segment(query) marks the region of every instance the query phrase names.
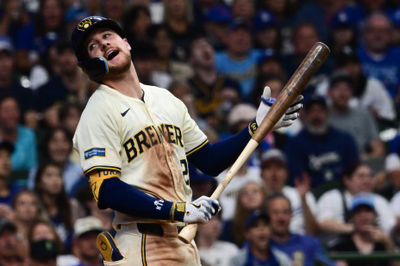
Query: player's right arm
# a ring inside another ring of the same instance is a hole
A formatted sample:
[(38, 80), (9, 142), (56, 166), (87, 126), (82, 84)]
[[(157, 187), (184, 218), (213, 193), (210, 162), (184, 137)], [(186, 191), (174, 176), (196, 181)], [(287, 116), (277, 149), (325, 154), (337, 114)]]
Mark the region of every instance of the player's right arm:
[(120, 180), (120, 175), (119, 171), (100, 170), (89, 173), (89, 180), (93, 195), (100, 209), (110, 208), (117, 211), (127, 214), (131, 216), (149, 219), (179, 221), (189, 223), (203, 223), (209, 221), (213, 215), (215, 215), (220, 207), (218, 201), (205, 196), (201, 197), (193, 202), (173, 202), (160, 199), (150, 196), (139, 190)]

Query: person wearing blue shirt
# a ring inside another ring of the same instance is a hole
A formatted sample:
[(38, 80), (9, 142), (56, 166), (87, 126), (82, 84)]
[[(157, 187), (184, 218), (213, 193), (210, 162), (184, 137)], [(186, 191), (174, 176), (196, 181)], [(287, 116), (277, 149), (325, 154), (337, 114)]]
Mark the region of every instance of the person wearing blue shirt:
[(255, 81), (257, 65), (258, 60), (263, 54), (262, 50), (253, 49), (249, 26), (240, 20), (236, 20), (230, 24), (230, 31), (228, 35), (229, 41), (227, 44), (227, 50), (216, 53), (216, 68), (218, 72), (227, 76), (240, 83), (241, 89), (241, 95), (243, 99), (248, 100)]
[(325, 265), (336, 265), (326, 256), (321, 244), (317, 238), (305, 235), (292, 234), (289, 230), (289, 226), (292, 212), (289, 200), (281, 193), (269, 195), (266, 201), (265, 211), (270, 218), (270, 226), (271, 234), (270, 245), (271, 249), (275, 249), (284, 253), (292, 259), (294, 265), (298, 265), (311, 266), (316, 265), (317, 262), (321, 262)]
[(325, 99), (319, 96), (311, 96), (305, 101), (304, 112), (304, 128), (295, 136), (288, 139), (285, 149), (288, 160), (290, 175), (290, 184), (296, 177), (301, 177), (303, 173), (307, 173), (311, 179), (311, 187), (314, 189), (320, 188), (326, 182), (334, 183), (340, 181), (342, 172), (345, 167), (351, 163), (358, 161), (359, 155), (357, 147), (355, 142), (351, 135), (328, 125), (328, 111)]
[(24, 126), (18, 124), (20, 117), (20, 110), (16, 99), (11, 96), (7, 96), (0, 101), (0, 140), (11, 142), (14, 146), (14, 151), (11, 156), (12, 166), (12, 170), (28, 171), (37, 166), (37, 160), (36, 139), (34, 131)]
[(398, 95), (400, 83), (400, 48), (390, 46), (392, 38), (391, 31), (392, 29), (390, 21), (386, 15), (382, 13), (374, 13), (367, 18), (363, 33), (363, 42), (358, 49), (357, 53), (360, 60), (363, 72), (368, 77), (373, 77), (381, 81), (385, 86), (389, 94), (394, 98)]

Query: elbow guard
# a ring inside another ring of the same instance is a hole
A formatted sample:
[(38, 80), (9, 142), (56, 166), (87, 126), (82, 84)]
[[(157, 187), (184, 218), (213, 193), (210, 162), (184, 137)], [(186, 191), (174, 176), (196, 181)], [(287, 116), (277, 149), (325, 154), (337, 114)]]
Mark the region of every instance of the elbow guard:
[(100, 209), (99, 199), (100, 195), (100, 189), (104, 181), (111, 178), (120, 178), (120, 172), (113, 170), (98, 170), (100, 171), (95, 171), (89, 174), (89, 181), (91, 190), (93, 195), (96, 202)]

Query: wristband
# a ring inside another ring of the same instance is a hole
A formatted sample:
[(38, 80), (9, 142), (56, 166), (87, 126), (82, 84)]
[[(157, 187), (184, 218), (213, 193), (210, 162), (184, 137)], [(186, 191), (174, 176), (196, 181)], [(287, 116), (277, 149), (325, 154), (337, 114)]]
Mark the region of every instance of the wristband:
[(248, 126), (248, 130), (250, 135), (253, 136), (256, 131), (258, 127), (258, 124), (257, 126), (256, 120), (254, 120), (250, 122)]
[(174, 202), (171, 209), (170, 219), (173, 221), (182, 221), (183, 223), (186, 207), (186, 203), (184, 202)]

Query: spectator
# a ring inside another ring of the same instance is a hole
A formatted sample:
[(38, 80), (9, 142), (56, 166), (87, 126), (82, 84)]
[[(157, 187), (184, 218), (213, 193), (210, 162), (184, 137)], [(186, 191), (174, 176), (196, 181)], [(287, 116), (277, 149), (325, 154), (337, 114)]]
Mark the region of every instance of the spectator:
[(66, 246), (68, 251), (72, 234), (72, 225), (79, 215), (79, 210), (77, 201), (73, 198), (69, 198), (65, 192), (63, 184), (62, 173), (59, 166), (51, 162), (46, 164), (45, 164), (38, 169), (35, 179), (35, 184), (34, 188), (50, 219), (57, 229), (58, 233)]
[(6, 36), (10, 36), (14, 44), (15, 43), (18, 31), (29, 21), (29, 17), (25, 7), (24, 6), (24, 2), (20, 0), (6, 0), (1, 3), (0, 12), (0, 35)]
[(87, 77), (77, 66), (77, 59), (75, 56), (72, 43), (64, 41), (60, 41), (55, 45), (57, 64), (58, 68), (58, 73), (51, 78), (47, 83), (37, 89), (36, 93), (37, 95), (37, 109), (42, 112), (50, 108), (53, 108), (63, 102), (76, 103), (85, 104), (88, 98), (89, 81)]
[[(249, 162), (245, 163), (236, 175), (234, 179), (230, 182), (228, 187), (224, 190), (219, 199), (221, 206), (224, 210), (222, 217), (223, 221), (227, 221), (232, 219), (235, 214), (235, 208), (240, 190), (250, 181), (260, 184), (262, 183), (260, 176), (260, 169), (254, 165), (250, 165), (251, 157)], [(248, 104), (237, 104), (231, 111), (228, 118), (228, 123), (232, 129), (232, 133), (240, 132), (238, 131), (245, 127), (256, 115), (256, 109)], [(226, 174), (228, 170), (226, 170), (216, 177), (219, 183)]]
[[(221, 238), (222, 240), (226, 240), (234, 243), (241, 248), (245, 241), (245, 225), (246, 221), (250, 214), (256, 210), (261, 209), (265, 196), (265, 192), (263, 186), (259, 183), (252, 181), (248, 181), (238, 192), (237, 197), (237, 201), (235, 206), (235, 210), (233, 219), (225, 221), (224, 225), (223, 234)], [(226, 211), (230, 209), (222, 207)]]
[(252, 39), (249, 26), (242, 20), (236, 20), (231, 23), (229, 32), (227, 37), (230, 41), (226, 43), (226, 50), (216, 53), (216, 67), (217, 71), (228, 76), (241, 84), (241, 98), (247, 101), (251, 93), (251, 91), (254, 85), (256, 74), (256, 67), (258, 60), (262, 54), (262, 52), (252, 48)]
[(137, 5), (130, 8), (127, 12), (124, 17), (123, 26), (126, 37), (128, 41), (131, 45), (134, 45), (136, 41), (141, 41), (148, 40), (147, 29), (150, 27), (151, 23), (150, 11), (147, 6)]
[(35, 133), (31, 130), (19, 124), (20, 116), (20, 111), (17, 100), (13, 97), (9, 96), (0, 100), (0, 138), (3, 141), (8, 141), (14, 145), (14, 151), (11, 156), (12, 166), (12, 170), (18, 170), (26, 172), (37, 166), (37, 153)]
[(331, 101), (332, 101), (332, 108), (329, 117), (329, 121), (331, 125), (350, 134), (354, 139), (356, 141), (359, 153), (364, 159), (369, 158), (378, 158), (383, 156), (385, 151), (382, 143), (379, 138), (377, 127), (371, 115), (362, 107), (350, 108), (349, 102), (353, 95), (354, 86), (353, 85), (351, 76), (347, 75), (339, 75), (341, 74), (332, 77), (328, 93)]
[(232, 14), (234, 19), (239, 19), (243, 21), (249, 26), (253, 25), (252, 24), (255, 13), (255, 5), (254, 1), (240, 0), (233, 0), (231, 8), (232, 10)]
[(176, 60), (172, 58), (173, 48), (173, 41), (171, 37), (170, 33), (165, 25), (161, 24), (152, 25), (149, 29), (149, 35), (152, 42), (155, 47), (156, 51), (156, 55), (154, 61), (154, 69), (159, 72), (169, 74), (175, 80), (181, 81), (185, 81), (193, 75), (192, 70), (188, 64)]
[(81, 115), (83, 108), (81, 104), (77, 104), (77, 103), (73, 104), (67, 103), (61, 106), (58, 113), (58, 121), (59, 119), (61, 126), (62, 124), (71, 136), (74, 134)]
[(350, 49), (354, 50), (357, 46), (357, 36), (358, 38), (357, 31), (357, 22), (354, 17), (348, 14), (344, 11), (339, 11), (341, 12), (336, 13), (330, 23), (331, 25), (330, 39), (331, 44), (330, 47), (333, 54), (337, 56), (345, 49)]
[(201, 37), (193, 40), (190, 46), (189, 60), (195, 75), (189, 80), (189, 84), (192, 88), (195, 99), (196, 110), (200, 117), (205, 119), (208, 123), (207, 118), (211, 116), (219, 122), (218, 120), (225, 116), (232, 106), (236, 104), (240, 101), (240, 85), (236, 82), (222, 74), (218, 74), (215, 68), (215, 52), (213, 48), (210, 44), (204, 37)]
[(325, 42), (328, 40), (329, 32), (329, 24), (332, 19), (336, 13), (343, 9), (346, 5), (347, 1), (343, 0), (335, 1), (331, 1), (319, 0), (306, 3), (299, 9), (293, 20), (292, 26), (294, 25), (305, 22), (314, 24), (319, 36), (321, 36), (321, 40)]
[(227, 33), (229, 30), (229, 25), (232, 20), (232, 16), (230, 8), (224, 5), (216, 5), (209, 8), (206, 13), (205, 16), (204, 26), (207, 34), (207, 38), (214, 49), (218, 51), (225, 49), (226, 45), (225, 45), (228, 41), (227, 37)]
[(155, 69), (154, 64), (155, 66), (156, 48), (152, 43), (148, 41), (139, 41), (135, 43), (135, 51), (133, 57), (135, 64), (135, 68), (137, 72), (138, 76), (141, 81), (141, 83), (149, 85), (153, 85), (165, 88), (169, 87), (172, 81), (172, 78), (169, 73), (165, 72), (160, 72)]
[(311, 186), (316, 194), (320, 194), (328, 188), (323, 186), (340, 183), (342, 171), (345, 167), (353, 162), (358, 161), (358, 152), (357, 147), (352, 137), (346, 133), (329, 126), (328, 121), (328, 111), (326, 101), (322, 97), (316, 96), (308, 98), (305, 102), (303, 122), (305, 127), (295, 136), (289, 139), (287, 143), (285, 152), (287, 157), (290, 173), (290, 184), (293, 184), (296, 177), (301, 177), (303, 173), (309, 174), (311, 181)]
[(265, 209), (267, 214), (270, 218), (271, 239), (270, 244), (271, 248), (276, 249), (284, 253), (293, 260), (293, 265), (300, 265), (311, 266), (318, 262), (322, 262), (328, 265), (334, 265), (326, 256), (322, 246), (316, 238), (305, 235), (300, 235), (292, 233), (289, 228), (292, 212), (290, 202), (283, 194), (274, 194), (267, 197)]
[(28, 239), (29, 230), (33, 223), (37, 220), (44, 220), (48, 218), (42, 205), (39, 200), (38, 196), (32, 191), (28, 190), (20, 190), (15, 196), (12, 201), (13, 221), (17, 228), (19, 233), (27, 239)]
[(16, 44), (16, 65), (18, 70), (22, 73), (29, 74), (31, 67), (41, 61), (40, 60), (41, 56), (45, 55), (50, 46), (63, 37), (65, 33), (64, 22), (64, 5), (62, 0), (40, 0), (40, 4), (37, 16), (34, 22), (31, 22), (27, 24), (18, 32)]
[(14, 151), (14, 147), (11, 143), (7, 142), (0, 142), (0, 204), (10, 205), (11, 202), (15, 195), (22, 187), (16, 183), (12, 183), (10, 179), (11, 167), (11, 155)]
[(230, 266), (253, 266), (258, 265), (285, 266), (294, 265), (289, 257), (281, 251), (275, 248), (272, 248), (270, 244), (271, 232), (271, 222), (269, 217), (265, 214), (259, 211), (257, 211), (252, 213), (246, 221), (245, 225), (247, 245), (241, 250), (239, 254), (232, 258)]
[[(349, 222), (349, 211), (353, 197), (361, 193), (371, 193), (377, 213), (377, 222), (379, 226), (384, 232), (389, 233), (392, 228), (395, 224), (395, 217), (390, 208), (389, 202), (381, 196), (372, 192), (372, 181), (371, 170), (368, 165), (362, 163), (359, 163), (348, 166), (343, 173), (343, 181), (344, 187), (341, 189), (335, 189), (328, 191), (321, 196), (317, 203), (317, 218), (320, 224), (321, 230), (337, 234), (344, 233), (349, 233), (354, 231), (354, 225)], [(336, 238), (329, 235), (328, 240), (329, 241)]]
[(391, 24), (387, 16), (382, 13), (373, 13), (367, 19), (362, 34), (363, 42), (358, 49), (357, 53), (358, 53), (364, 74), (368, 77), (373, 77), (381, 81), (393, 99), (398, 95), (398, 88), (400, 84), (400, 66), (399, 62), (400, 56), (400, 48), (390, 46), (391, 38)]
[(50, 221), (41, 219), (39, 219), (32, 222), (28, 231), (28, 237), (27, 239), (29, 243), (37, 242), (41, 240), (49, 240), (57, 242), (57, 246), (60, 253), (63, 249), (63, 244), (59, 235), (57, 234), (56, 229)]
[[(70, 158), (72, 151), (72, 138), (66, 129), (61, 127), (59, 127), (49, 130), (44, 138), (43, 148), (41, 149), (44, 153), (41, 157), (41, 162), (44, 163), (52, 162), (56, 164), (62, 171), (63, 182), (65, 189), (68, 194), (72, 194), (74, 193), (73, 189), (76, 184), (81, 182), (84, 176), (81, 168), (79, 164), (73, 162)], [(35, 181), (35, 176), (37, 169), (36, 169), (30, 173), (28, 187), (33, 188)]]
[(218, 239), (222, 231), (221, 212), (215, 216), (207, 223), (199, 225), (195, 240), (197, 246), (199, 250), (200, 257), (204, 265), (223, 266), (231, 266), (230, 261), (232, 257), (236, 255), (239, 250), (236, 245), (226, 241), (222, 241)]
[[(349, 106), (353, 108), (362, 107), (370, 111), (370, 112), (374, 117), (378, 124), (379, 129), (383, 128), (389, 122), (395, 120), (396, 116), (392, 100), (384, 86), (380, 81), (372, 77), (367, 77), (363, 74), (358, 56), (350, 50), (344, 50), (338, 54), (336, 61), (336, 69), (339, 73), (343, 72), (351, 76), (352, 82), (354, 87), (353, 90), (353, 97), (349, 102)], [(317, 93), (324, 96), (328, 95), (329, 79), (326, 79), (320, 83), (317, 88)]]
[(269, 11), (263, 10), (256, 13), (253, 24), (253, 28), (255, 33), (255, 47), (257, 48), (266, 50), (266, 52), (275, 55), (280, 55), (280, 51), (282, 46), (280, 30), (277, 25), (273, 16)]
[(16, 226), (5, 218), (1, 218), (0, 221), (0, 265), (16, 265), (20, 266), (24, 265), (24, 261), (26, 257), (27, 253), (27, 248), (23, 241), (20, 240), (17, 235), (17, 230)]
[[(349, 215), (350, 221), (354, 227), (353, 232), (349, 235), (344, 235), (340, 241), (331, 248), (332, 251), (347, 252), (356, 252), (365, 255), (378, 251), (391, 251), (393, 245), (388, 235), (385, 234), (380, 228), (376, 226), (377, 211), (374, 202), (374, 197), (369, 194), (360, 194), (353, 197), (351, 205), (349, 209)], [(377, 266), (385, 264), (388, 265), (388, 260), (377, 260), (371, 259), (365, 260), (359, 259), (361, 260), (341, 261), (341, 263), (346, 262), (346, 266), (371, 266), (375, 265)]]
[(57, 266), (57, 264), (56, 260), (59, 253), (59, 247), (58, 247), (56, 242), (51, 240), (38, 240), (40, 241), (35, 241), (30, 243), (30, 256), (29, 265), (34, 266)]
[(318, 224), (315, 219), (316, 211), (316, 202), (315, 198), (311, 192), (309, 192), (310, 186), (310, 177), (304, 176), (295, 180), (296, 188), (285, 185), (288, 178), (287, 162), (283, 153), (277, 149), (271, 149), (262, 154), (261, 169), (261, 176), (265, 184), (267, 195), (273, 195), (271, 194), (281, 193), (289, 199), (292, 212), (292, 216), (290, 224), (290, 231), (297, 234), (305, 234), (305, 233), (313, 235), (317, 233), (318, 228)]
[[(292, 38), (292, 44), (294, 49), (293, 54), (284, 55), (281, 60), (282, 60), (284, 67), (289, 75), (292, 75), (305, 57), (314, 44), (320, 40), (315, 24), (308, 22), (304, 22), (297, 25), (294, 30)], [(331, 63), (329, 57), (321, 67), (317, 73), (325, 74), (331, 72)], [(324, 23), (319, 23), (320, 25)]]
[(99, 3), (102, 4), (101, 9), (101, 14), (108, 18), (109, 18), (120, 23), (122, 23), (124, 14), (126, 10), (126, 4), (124, 0), (104, 0)]
[[(388, 181), (385, 185), (386, 185), (383, 191), (379, 191), (380, 194), (384, 196), (390, 201), (400, 190), (400, 156), (395, 153), (391, 153), (386, 157), (385, 164), (385, 171), (386, 177)], [(400, 217), (400, 211), (398, 214), (399, 214)]]
[(104, 230), (110, 230), (112, 227), (112, 218), (113, 214), (111, 209), (99, 209), (94, 199), (88, 182), (85, 182), (85, 184), (81, 186), (77, 189), (76, 197), (79, 202), (81, 208), (82, 206), (84, 213), (84, 214), (79, 216), (81, 217), (88, 216), (92, 216), (98, 219), (102, 222)]
[(193, 12), (191, 3), (187, 0), (164, 0), (164, 22), (170, 34), (171, 38), (174, 42), (173, 58), (179, 61), (183, 61), (187, 60), (187, 56), (186, 51), (190, 41), (199, 30), (200, 29), (193, 24)]
[(74, 225), (74, 229), (73, 250), (72, 252), (74, 256), (63, 256), (57, 259), (58, 266), (63, 266), (61, 265), (70, 266), (76, 266), (85, 265), (96, 266), (103, 265), (100, 253), (97, 247), (96, 242), (97, 234), (103, 230), (103, 226), (100, 220), (92, 216), (88, 216), (83, 218), (77, 219)]
[[(10, 40), (4, 37), (0, 37), (0, 98), (3, 98), (7, 96), (13, 96), (18, 102), (20, 104), (22, 113), (24, 113), (28, 110), (32, 110), (34, 107), (33, 92), (29, 88), (23, 87), (27, 85), (22, 83), (22, 79), (18, 77), (15, 69), (15, 52)], [(7, 2), (13, 2), (12, 0)]]

